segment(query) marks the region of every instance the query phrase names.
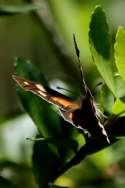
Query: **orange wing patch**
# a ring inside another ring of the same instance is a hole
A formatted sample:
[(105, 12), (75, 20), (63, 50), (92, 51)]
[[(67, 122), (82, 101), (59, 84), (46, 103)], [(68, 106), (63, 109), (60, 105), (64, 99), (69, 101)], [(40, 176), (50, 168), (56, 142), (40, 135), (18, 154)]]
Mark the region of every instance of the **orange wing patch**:
[(17, 82), (19, 86), (23, 88), (24, 90), (29, 91), (39, 96), (43, 99), (50, 103), (55, 105), (59, 107), (61, 110), (65, 111), (69, 110), (73, 111), (80, 108), (81, 107), (80, 104), (74, 101), (68, 97), (56, 91), (46, 87), (44, 87), (41, 85), (32, 81), (24, 79), (24, 78), (14, 75), (13, 74), (13, 79)]
[(65, 110), (71, 109), (76, 110), (74, 109), (79, 109), (80, 107), (81, 106), (77, 103), (73, 101), (65, 99), (66, 98), (52, 96), (51, 99), (54, 103), (57, 103), (63, 106), (63, 108), (67, 109)]

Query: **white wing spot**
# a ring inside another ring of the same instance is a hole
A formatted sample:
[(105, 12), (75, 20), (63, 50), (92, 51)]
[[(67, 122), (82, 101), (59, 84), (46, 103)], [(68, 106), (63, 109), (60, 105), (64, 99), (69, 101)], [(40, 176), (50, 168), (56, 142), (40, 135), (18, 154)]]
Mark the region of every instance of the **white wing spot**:
[(39, 90), (38, 92), (41, 96), (46, 97), (48, 96), (43, 92)]
[(38, 84), (36, 84), (37, 89), (41, 90), (45, 92), (46, 92), (46, 91), (42, 85)]
[(25, 86), (26, 85), (28, 85), (30, 84), (26, 81), (24, 81)]

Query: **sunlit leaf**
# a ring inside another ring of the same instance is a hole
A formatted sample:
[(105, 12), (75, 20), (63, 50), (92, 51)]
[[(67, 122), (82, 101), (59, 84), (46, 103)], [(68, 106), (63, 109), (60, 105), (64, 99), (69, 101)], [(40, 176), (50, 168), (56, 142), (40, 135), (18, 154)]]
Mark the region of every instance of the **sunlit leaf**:
[(93, 59), (96, 65), (99, 72), (105, 81), (105, 82), (114, 95), (117, 96), (117, 94), (115, 88), (114, 80), (114, 76), (112, 68), (111, 59), (111, 39), (109, 31), (109, 29), (106, 18), (105, 13), (102, 9), (101, 6), (96, 6), (96, 7), (92, 15), (90, 23), (89, 40), (90, 44), (90, 48)]
[(117, 92), (118, 99), (119, 98), (120, 98), (124, 96), (125, 96), (125, 80), (123, 80), (121, 76), (117, 73), (116, 74), (114, 77), (115, 79), (115, 84)]
[(108, 88), (106, 84), (103, 84), (100, 89), (97, 90), (96, 95), (97, 99), (98, 99), (97, 103), (101, 104), (99, 105), (102, 109), (99, 110), (105, 110), (103, 111), (109, 114), (111, 114), (112, 110), (112, 106), (114, 102), (114, 96), (113, 95)]
[(53, 184), (49, 186), (51, 187), (49, 188), (67, 188), (69, 187), (59, 186)]
[[(116, 37), (115, 48), (115, 62), (119, 72), (120, 76), (125, 80), (125, 55), (124, 51), (125, 47), (125, 29), (124, 31), (123, 27), (119, 27), (117, 31)], [(124, 97), (121, 98), (115, 101), (115, 103), (112, 108), (112, 111), (114, 114), (118, 114), (120, 116), (125, 116), (125, 102)], [(119, 83), (119, 91), (121, 87), (124, 91), (125, 89), (125, 81), (123, 85), (120, 85)]]
[(123, 98), (119, 99), (117, 99), (112, 107), (112, 113), (117, 115), (120, 116), (125, 116), (125, 99)]
[(123, 27), (119, 27), (117, 31), (116, 37), (115, 48), (115, 59), (116, 65), (121, 76), (125, 81), (125, 29), (124, 31)]

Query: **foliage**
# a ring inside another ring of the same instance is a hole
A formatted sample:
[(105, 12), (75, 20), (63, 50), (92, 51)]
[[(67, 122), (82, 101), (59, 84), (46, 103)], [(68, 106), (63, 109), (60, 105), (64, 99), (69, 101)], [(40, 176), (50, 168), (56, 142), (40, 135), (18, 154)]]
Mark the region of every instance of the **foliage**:
[(22, 5), (18, 6), (5, 5), (1, 5), (0, 8), (0, 16), (12, 16), (12, 15), (28, 13), (32, 11), (35, 11), (41, 8), (40, 3), (39, 5), (31, 4), (23, 4), (25, 5), (20, 6)]
[[(36, 126), (39, 133), (36, 137), (33, 148), (33, 155), (32, 160), (34, 173), (36, 177), (36, 180), (40, 188), (56, 187), (60, 187), (53, 184), (56, 179), (65, 172), (75, 165), (78, 164), (87, 156), (103, 149), (107, 147), (107, 144), (102, 144), (96, 140), (92, 138), (85, 142), (84, 138), (81, 138), (81, 134), (73, 127), (69, 123), (64, 121), (55, 111), (55, 108), (38, 97), (21, 89), (19, 86), (16, 86), (18, 94), (25, 111), (30, 115)], [(112, 105), (112, 112), (108, 111), (108, 113), (110, 112), (108, 120), (104, 117), (104, 125), (109, 137), (111, 142), (110, 145), (111, 145), (118, 141), (120, 137), (125, 136), (125, 130), (124, 126), (125, 120), (124, 116), (125, 106), (125, 102), (124, 98), (125, 94), (125, 90), (124, 77), (125, 79), (124, 60), (125, 32), (122, 27), (118, 28), (117, 35), (116, 33), (115, 48), (113, 52), (112, 49), (111, 37), (108, 24), (106, 19), (106, 15), (101, 6), (96, 6), (92, 14), (90, 23), (89, 32), (89, 39), (90, 47), (92, 58), (97, 68), (105, 83), (102, 87), (101, 97), (105, 102), (108, 96), (105, 96), (105, 86), (107, 89), (108, 93), (111, 97)], [(42, 84), (42, 85), (47, 86), (49, 85), (43, 75), (36, 66), (28, 61), (26, 61), (21, 58), (17, 58), (14, 68), (15, 74), (26, 78)], [(11, 10), (4, 8), (1, 9), (1, 14), (14, 14), (19, 12), (23, 13), (22, 9), (15, 12), (15, 9)], [(115, 58), (114, 60), (113, 55)], [(33, 8), (34, 11), (34, 5)]]

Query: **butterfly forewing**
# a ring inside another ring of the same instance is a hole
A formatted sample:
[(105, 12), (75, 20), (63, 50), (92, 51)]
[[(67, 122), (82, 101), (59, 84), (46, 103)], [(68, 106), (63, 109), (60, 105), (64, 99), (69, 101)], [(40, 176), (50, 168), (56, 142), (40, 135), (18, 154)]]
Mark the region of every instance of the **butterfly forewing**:
[(13, 79), (17, 82), (20, 87), (22, 87), (24, 90), (29, 91), (39, 96), (45, 100), (50, 103), (58, 106), (61, 110), (66, 111), (70, 110), (75, 111), (73, 110), (78, 109), (80, 108), (80, 104), (74, 101), (70, 98), (56, 91), (51, 89), (52, 88), (45, 87), (40, 84), (34, 82), (18, 76), (14, 75), (13, 74)]
[(96, 109), (93, 98), (89, 89), (86, 84), (86, 96), (81, 105), (70, 98), (50, 88), (42, 86), (42, 85), (26, 79), (15, 75), (13, 75), (13, 78), (24, 90), (29, 91), (39, 96), (43, 99), (52, 104), (57, 105), (60, 110), (61, 114), (65, 120), (76, 126), (78, 129), (78, 127), (84, 131), (86, 129), (90, 132), (91, 136), (101, 140), (101, 142), (109, 143), (109, 140), (105, 130), (103, 126), (100, 122), (97, 115)]

